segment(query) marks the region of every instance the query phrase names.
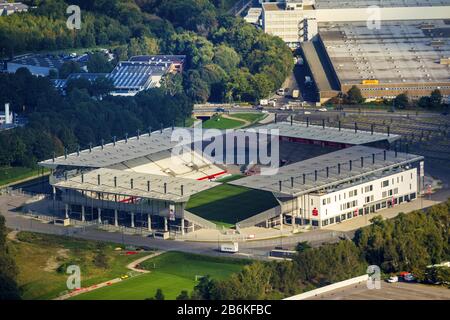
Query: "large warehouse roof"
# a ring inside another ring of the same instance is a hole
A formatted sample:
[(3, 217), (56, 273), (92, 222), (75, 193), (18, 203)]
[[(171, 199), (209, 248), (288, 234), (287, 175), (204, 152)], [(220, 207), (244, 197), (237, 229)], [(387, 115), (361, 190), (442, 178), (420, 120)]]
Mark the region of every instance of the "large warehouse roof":
[[(373, 174), (380, 173), (385, 170), (404, 164), (415, 162), (424, 158), (416, 155), (403, 153), (392, 151), (387, 151), (364, 146), (355, 146), (350, 148), (344, 149), (331, 153), (288, 165), (280, 168), (271, 175), (266, 175), (252, 176), (230, 182), (230, 184), (252, 188), (292, 196), (296, 196), (308, 193), (328, 187), (334, 186), (357, 178)], [(305, 174), (305, 184), (303, 184), (303, 174)], [(384, 151), (386, 154), (386, 160), (384, 160)], [(376, 159), (373, 164), (373, 154)], [(363, 157), (363, 163), (361, 163), (361, 157)], [(326, 174), (328, 166), (328, 178)], [(352, 163), (350, 170), (350, 159)], [(281, 180), (281, 191), (279, 184)], [(340, 165), (340, 174), (338, 171)], [(317, 171), (317, 181), (316, 175), (315, 171)]]
[(442, 20), (427, 20), (415, 21), (383, 21), (380, 29), (368, 29), (366, 22), (336, 23), (320, 23), (319, 32), (342, 86), (348, 84), (362, 84), (363, 80), (376, 80), (380, 83), (390, 84), (401, 83), (434, 83), (450, 82), (450, 71), (448, 65), (440, 63), (440, 59), (450, 57), (450, 26)]
[(447, 1), (443, 0), (315, 0), (315, 7), (318, 9), (335, 9), (348, 7), (349, 8), (366, 8), (370, 6), (389, 7), (420, 7), (437, 6), (441, 6)]
[[(103, 169), (94, 170), (79, 176), (60, 181), (55, 184), (56, 187), (81, 191), (88, 191), (122, 195), (132, 197), (137, 197), (178, 202), (186, 202), (190, 196), (199, 192), (216, 186), (218, 183), (207, 181), (202, 181), (164, 176), (109, 169), (101, 168)], [(148, 182), (150, 182), (150, 191), (148, 191)], [(131, 186), (131, 180), (133, 180), (133, 189)], [(116, 178), (116, 187), (113, 179)], [(163, 189), (166, 185), (166, 191)], [(100, 177), (100, 185), (98, 182)], [(183, 193), (181, 190), (183, 186)]]
[(348, 129), (331, 127), (327, 127), (323, 128), (322, 126), (311, 125), (307, 126), (306, 123), (300, 123), (294, 122), (292, 125), (287, 122), (278, 122), (258, 127), (258, 128), (269, 129), (278, 129), (280, 132), (280, 136), (284, 136), (289, 137), (322, 141), (355, 145), (365, 144), (380, 141), (387, 140), (391, 142), (400, 138), (400, 136), (391, 134), (375, 132), (373, 133), (365, 131)]

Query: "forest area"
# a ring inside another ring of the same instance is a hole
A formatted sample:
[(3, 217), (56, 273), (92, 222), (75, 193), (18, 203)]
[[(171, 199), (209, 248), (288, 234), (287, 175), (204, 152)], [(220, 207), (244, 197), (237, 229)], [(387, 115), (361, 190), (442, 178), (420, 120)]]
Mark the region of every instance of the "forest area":
[[(266, 34), (239, 18), (226, 14), (229, 0), (74, 0), (69, 3), (81, 6), (82, 26), (80, 30), (69, 30), (65, 27), (68, 2), (61, 0), (32, 0), (23, 2), (36, 8), (28, 12), (0, 17), (0, 52), (5, 60), (20, 53), (52, 51), (75, 48), (105, 47), (111, 50), (117, 58), (108, 65), (96, 55), (89, 67), (90, 72), (102, 72), (110, 70), (116, 63), (135, 55), (154, 54), (182, 54), (187, 56), (185, 70), (182, 75), (172, 75), (164, 78), (161, 88), (148, 90), (133, 97), (112, 97), (107, 94), (112, 85), (103, 79), (92, 83), (80, 80), (69, 83), (66, 96), (61, 95), (53, 86), (49, 79), (33, 77), (27, 70), (19, 69), (16, 74), (0, 74), (0, 104), (10, 103), (13, 111), (28, 118), (28, 124), (24, 127), (0, 133), (0, 166), (20, 166), (33, 167), (38, 161), (62, 154), (66, 147), (69, 153), (96, 143), (111, 141), (113, 136), (121, 137), (161, 126), (180, 125), (190, 116), (194, 103), (243, 101), (253, 102), (268, 95), (279, 87), (292, 69), (293, 63), (292, 54), (281, 39)], [(61, 73), (65, 75), (79, 71), (79, 67), (72, 63), (63, 66)]]
[(227, 300), (280, 299), (365, 274), (369, 265), (378, 265), (385, 276), (405, 271), (412, 272), (419, 282), (428, 283), (450, 283), (450, 267), (427, 268), (427, 266), (450, 260), (450, 246), (449, 242), (450, 228), (450, 199), (442, 204), (433, 206), (424, 211), (418, 210), (408, 214), (400, 213), (395, 219), (383, 220), (381, 216), (375, 216), (371, 221), (371, 225), (357, 230), (353, 240), (343, 240), (334, 244), (326, 244), (313, 248), (307, 242), (299, 243), (296, 249), (297, 253), (292, 261), (278, 262), (256, 262), (244, 267), (240, 273), (232, 275), (230, 279), (219, 281), (204, 277), (196, 287), (190, 298), (208, 300)]

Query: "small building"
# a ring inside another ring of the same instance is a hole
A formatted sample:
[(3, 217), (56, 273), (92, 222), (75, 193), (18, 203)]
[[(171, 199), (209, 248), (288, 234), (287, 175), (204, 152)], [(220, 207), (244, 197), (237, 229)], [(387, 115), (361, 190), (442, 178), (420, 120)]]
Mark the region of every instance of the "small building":
[(160, 82), (162, 78), (169, 70), (170, 64), (160, 64), (162, 65), (141, 61), (126, 61), (124, 62), (120, 62), (109, 75), (108, 78), (112, 80), (115, 88), (111, 94), (119, 96), (134, 96), (139, 92), (153, 88), (160, 87)]
[(0, 16), (5, 16), (21, 12), (27, 12), (29, 7), (26, 5), (20, 2), (15, 2), (11, 3), (6, 0), (0, 0)]
[(129, 61), (136, 62), (144, 62), (150, 64), (148, 65), (167, 67), (167, 73), (182, 73), (186, 59), (186, 55), (142, 55), (140, 56), (134, 56), (129, 59)]

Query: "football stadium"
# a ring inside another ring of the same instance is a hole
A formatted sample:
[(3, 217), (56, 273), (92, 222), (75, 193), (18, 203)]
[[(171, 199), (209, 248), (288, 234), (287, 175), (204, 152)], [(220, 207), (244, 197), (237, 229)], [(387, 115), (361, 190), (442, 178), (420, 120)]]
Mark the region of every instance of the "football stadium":
[[(206, 137), (195, 133), (195, 128), (165, 128), (117, 141), (90, 148), (43, 161), (39, 164), (51, 170), (50, 183), (53, 188), (52, 205), (54, 215), (81, 223), (109, 225), (113, 228), (129, 228), (142, 230), (168, 238), (173, 233), (182, 235), (202, 229), (259, 227), (264, 228), (281, 228), (285, 225), (313, 228), (319, 228), (361, 215), (370, 214), (406, 201), (415, 200), (422, 189), (423, 157), (396, 150), (395, 143), (400, 137), (386, 132), (365, 131), (342, 128), (334, 128), (290, 121), (270, 123), (252, 128), (229, 131), (215, 130)], [(250, 143), (246, 136), (252, 130), (270, 136), (270, 145), (277, 141), (279, 154), (274, 167), (250, 156), (251, 152), (268, 147), (258, 143)], [(219, 138), (227, 141), (223, 145), (225, 161), (219, 161), (206, 152), (213, 142)], [(189, 153), (179, 154), (173, 151), (179, 144), (172, 136), (180, 129), (191, 134), (191, 140), (180, 145)]]

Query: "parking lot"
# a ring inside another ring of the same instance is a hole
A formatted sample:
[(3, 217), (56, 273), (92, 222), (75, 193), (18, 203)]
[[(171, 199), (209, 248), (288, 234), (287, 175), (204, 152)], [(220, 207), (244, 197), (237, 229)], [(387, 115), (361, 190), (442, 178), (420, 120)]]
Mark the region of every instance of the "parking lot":
[(381, 282), (381, 289), (368, 289), (365, 283), (346, 287), (328, 292), (309, 299), (307, 300), (450, 300), (450, 289), (444, 287), (412, 283), (399, 282), (393, 283)]

